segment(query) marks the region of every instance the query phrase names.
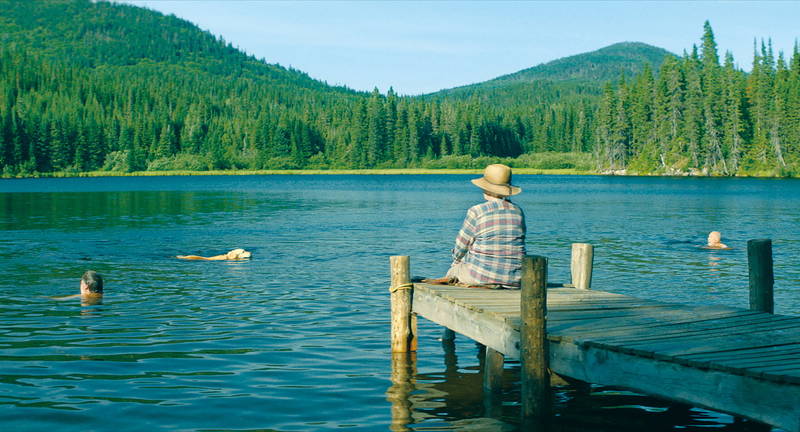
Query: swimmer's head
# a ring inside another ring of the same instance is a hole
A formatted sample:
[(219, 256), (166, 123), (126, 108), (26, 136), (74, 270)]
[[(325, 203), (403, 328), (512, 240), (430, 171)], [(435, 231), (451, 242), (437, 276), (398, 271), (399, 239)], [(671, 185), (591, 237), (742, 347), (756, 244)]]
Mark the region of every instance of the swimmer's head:
[(720, 232), (714, 231), (713, 231), (709, 233), (708, 238), (708, 246), (712, 246), (717, 245), (721, 242), (721, 236)]
[(84, 273), (81, 279), (81, 295), (103, 295), (103, 280), (101, 276), (96, 271), (89, 270)]

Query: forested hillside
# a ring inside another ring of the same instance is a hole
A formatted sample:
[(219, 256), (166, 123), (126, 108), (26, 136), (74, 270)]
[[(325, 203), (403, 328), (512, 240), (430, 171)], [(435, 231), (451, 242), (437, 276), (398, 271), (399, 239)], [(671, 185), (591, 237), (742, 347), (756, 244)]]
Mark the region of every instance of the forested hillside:
[(414, 167), (419, 166), (463, 167), (483, 163), (479, 156), (512, 157), (531, 152), (554, 151), (585, 152), (591, 150), (597, 90), (586, 96), (580, 86), (530, 82), (536, 102), (519, 93), (512, 107), (497, 103), (500, 97), (438, 98), (398, 97), (393, 91), (361, 93), (315, 81), (304, 74), (246, 56), (227, 43), (178, 18), (127, 5), (77, 0), (70, 2), (0, 2), (0, 169), (7, 175), (59, 171), (173, 169)]
[(440, 91), (431, 96), (454, 97), (468, 97), (481, 94), (488, 90), (510, 86), (516, 89), (525, 89), (514, 85), (524, 83), (533, 83), (540, 84), (566, 81), (576, 84), (582, 84), (588, 88), (601, 88), (604, 82), (617, 79), (621, 73), (632, 75), (640, 73), (647, 64), (657, 68), (664, 62), (665, 58), (675, 55), (664, 49), (637, 42), (622, 42), (605, 47), (595, 51), (562, 58), (487, 81)]
[(623, 76), (632, 76), (643, 71), (651, 65), (660, 66), (667, 57), (676, 57), (666, 50), (641, 43), (623, 42), (591, 52), (563, 58), (484, 82), (440, 91), (420, 98), (425, 100), (455, 102), (471, 101), (485, 107), (498, 108), (522, 124), (519, 135), (526, 152), (591, 152), (595, 141), (596, 113), (603, 91), (603, 84)]
[[(53, 172), (240, 169), (442, 167), (478, 167), (498, 157), (515, 166), (598, 169), (634, 169), (644, 172), (696, 171), (713, 173), (790, 172), (797, 161), (797, 74), (797, 51), (789, 64), (773, 57), (769, 47), (759, 50), (753, 75), (714, 63), (710, 42), (704, 40), (703, 51), (679, 58), (653, 46), (625, 42), (590, 53), (562, 59), (483, 83), (416, 97), (397, 96), (391, 89), (366, 93), (326, 84), (301, 72), (253, 58), (186, 21), (138, 7), (86, 0), (29, 2), (0, 0), (0, 172), (6, 176)], [(627, 77), (603, 88), (606, 77)]]
[(607, 85), (597, 118), (597, 140), (595, 152), (601, 167), (645, 173), (678, 173), (719, 174), (800, 175), (800, 50), (796, 42), (791, 58), (787, 59), (783, 53), (774, 54), (771, 42), (755, 44), (751, 74), (735, 69), (733, 56), (726, 52), (721, 65), (712, 28), (706, 21), (701, 45), (679, 59), (667, 58), (656, 75), (649, 68), (632, 79)]

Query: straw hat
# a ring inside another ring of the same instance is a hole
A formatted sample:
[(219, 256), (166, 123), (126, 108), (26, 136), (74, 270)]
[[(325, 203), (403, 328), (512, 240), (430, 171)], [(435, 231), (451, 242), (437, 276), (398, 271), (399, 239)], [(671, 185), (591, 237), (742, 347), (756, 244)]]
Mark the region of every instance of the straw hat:
[(511, 168), (502, 164), (491, 164), (486, 167), (484, 171), (484, 177), (471, 180), (475, 185), (487, 192), (504, 197), (519, 194), (522, 190), (518, 187), (510, 184), (511, 180), (512, 172)]

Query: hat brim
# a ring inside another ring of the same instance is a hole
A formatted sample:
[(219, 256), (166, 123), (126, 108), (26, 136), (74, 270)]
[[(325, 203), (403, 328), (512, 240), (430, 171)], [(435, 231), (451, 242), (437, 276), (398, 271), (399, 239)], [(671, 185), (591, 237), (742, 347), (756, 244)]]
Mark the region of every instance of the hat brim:
[(520, 193), (523, 190), (519, 187), (511, 185), (498, 185), (488, 182), (485, 178), (481, 177), (476, 179), (471, 180), (472, 183), (481, 189), (485, 191), (496, 195), (503, 196), (512, 196)]

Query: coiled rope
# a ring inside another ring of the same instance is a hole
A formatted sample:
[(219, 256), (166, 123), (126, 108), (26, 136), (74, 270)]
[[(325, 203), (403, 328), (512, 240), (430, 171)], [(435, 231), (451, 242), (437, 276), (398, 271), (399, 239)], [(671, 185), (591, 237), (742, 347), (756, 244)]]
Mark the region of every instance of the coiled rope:
[(403, 283), (405, 284), (400, 284), (396, 286), (392, 287), (389, 288), (389, 293), (393, 293), (399, 290), (409, 290), (413, 289), (414, 284), (412, 283)]

